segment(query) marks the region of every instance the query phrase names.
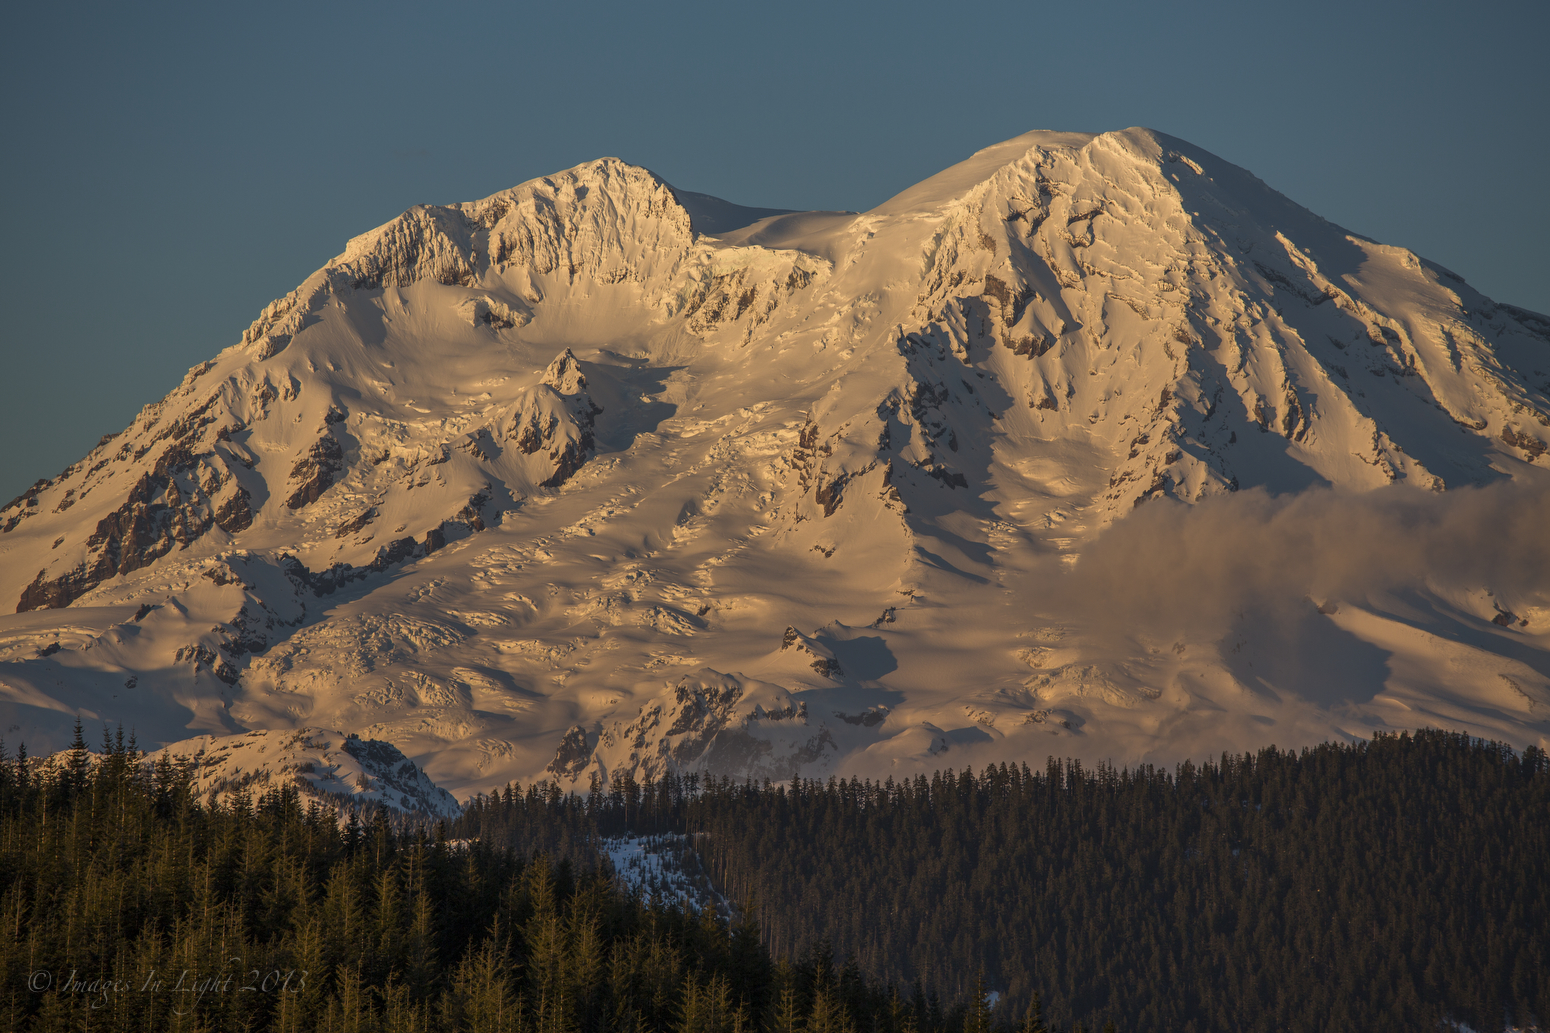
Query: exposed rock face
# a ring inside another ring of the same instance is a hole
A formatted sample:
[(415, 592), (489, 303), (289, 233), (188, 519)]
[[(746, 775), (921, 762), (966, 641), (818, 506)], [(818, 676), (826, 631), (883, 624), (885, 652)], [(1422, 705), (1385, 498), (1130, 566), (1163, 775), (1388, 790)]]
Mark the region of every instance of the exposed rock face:
[(215, 513), (214, 521), (222, 530), (234, 535), (252, 526), (253, 516), (251, 508), (251, 497), (245, 488), (238, 485)]
[(780, 648), (782, 652), (789, 650), (795, 655), (800, 655), (819, 676), (827, 679), (840, 680), (845, 676), (839, 661), (835, 656), (831, 648), (810, 637), (803, 635), (794, 628), (788, 626), (783, 636)]
[(468, 285), (475, 276), (470, 239), (478, 224), (461, 210), (421, 205), (411, 210), (378, 231), (371, 245), (341, 262), (339, 268), (349, 276), (354, 290), (406, 287), (425, 279), (448, 285)]
[(456, 518), (464, 523), (475, 532), (485, 530), (487, 525), (484, 519), (484, 509), (491, 499), (488, 486), (472, 495), (462, 509), (458, 511)]
[(325, 435), (312, 445), (306, 454), (296, 462), (291, 471), (290, 477), (297, 485), (285, 504), (289, 509), (296, 510), (315, 502), (332, 483), (343, 467), (343, 451), (337, 440), (330, 435)]
[[(178, 548), (186, 548), (217, 525), (230, 533), (247, 528), (253, 520), (244, 488), (230, 480), (223, 463), (211, 454), (194, 456), (184, 444), (178, 443), (166, 449), (151, 470), (138, 478), (121, 507), (101, 518), (84, 544), (95, 560), (83, 560), (78, 566), (49, 580), (46, 569), (22, 593), (16, 612), (65, 606), (104, 581), (145, 567)], [(212, 499), (209, 491), (228, 488), (223, 500)]]
[(555, 757), (546, 770), (557, 778), (566, 778), (574, 780), (586, 767), (591, 758), (592, 753), (585, 729), (577, 725), (571, 728), (562, 739)]
[(1546, 452), (1548, 446), (1541, 440), (1526, 433), (1520, 432), (1511, 427), (1504, 427), (1501, 434), (1503, 441), (1523, 451), (1531, 462), (1536, 460)]
[[(602, 731), (595, 755), (605, 775), (615, 776), (628, 770), (638, 779), (657, 778), (670, 771), (700, 770), (716, 776), (782, 780), (832, 761), (838, 753), (833, 734), (825, 723), (809, 724), (807, 707), (778, 686), (704, 668), (669, 684), (659, 697), (643, 705), (634, 720), (612, 724)], [(571, 767), (569, 777), (575, 781), (586, 767)], [(565, 741), (570, 743), (578, 731), (574, 728)]]
[(335, 538), (343, 538), (356, 533), (360, 531), (375, 518), (377, 512), (373, 509), (367, 509), (353, 519), (341, 524), (335, 533)]
[[(40, 479), (21, 495), (13, 499), (0, 509), (0, 514), (16, 510), (0, 527), (0, 532), (9, 533), (22, 521), (35, 513), (39, 493), (52, 486), (53, 482), (47, 479)], [(63, 499), (59, 505), (65, 506)]]
[(595, 450), (595, 418), (604, 411), (593, 402), (587, 392), (587, 381), (571, 351), (567, 349), (551, 362), (540, 383), (521, 400), (511, 418), (504, 436), (524, 455), (547, 458), (548, 475), (538, 482), (540, 487), (558, 488), (575, 474)]
[(173, 658), (175, 663), (190, 663), (196, 668), (208, 669), (218, 679), (228, 685), (235, 685), (239, 677), (238, 673), (217, 654), (204, 645), (181, 647)]

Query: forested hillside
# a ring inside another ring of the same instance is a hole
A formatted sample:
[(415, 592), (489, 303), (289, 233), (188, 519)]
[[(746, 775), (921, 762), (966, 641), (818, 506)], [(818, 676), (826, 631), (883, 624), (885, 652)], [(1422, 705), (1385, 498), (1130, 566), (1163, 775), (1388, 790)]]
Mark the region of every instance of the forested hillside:
[[(1545, 756), (1438, 731), (1290, 752), (1272, 749), (1195, 766), (1122, 770), (1051, 761), (1043, 771), (1008, 766), (886, 782), (838, 781), (751, 786), (713, 780), (620, 785), (575, 819), (598, 827), (688, 831), (714, 882), (730, 897), (754, 904), (767, 940), (778, 954), (826, 941), (873, 979), (928, 982), (948, 996), (967, 996), (980, 972), (1015, 1015), (1041, 990), (1056, 1020), (1146, 1030), (1418, 1030), (1452, 1018), (1480, 1030), (1546, 1020), (1550, 1002), (1550, 781)], [(464, 819), (493, 837), (526, 835), (532, 813), (520, 802), (472, 808)]]
[[(190, 794), (192, 767), (165, 760), (149, 769), (120, 738), (90, 757), (78, 738), (67, 763), (42, 770), (24, 760), (0, 765), (0, 1029), (44, 1033), (81, 1030), (204, 1031), (528, 1031), (532, 1033), (772, 1031), (925, 1033), (988, 1028), (992, 1017), (984, 996), (953, 1008), (931, 993), (879, 984), (820, 948), (774, 963), (751, 915), (729, 924), (708, 907), (697, 914), (673, 901), (643, 901), (623, 893), (607, 869), (594, 866), (598, 809), (534, 786), (515, 808), (537, 819), (504, 842), (457, 840), (446, 827), (394, 829), (380, 809), (372, 821), (341, 824), (314, 806), (301, 810), (294, 789), (227, 807), (198, 807)], [(1033, 1014), (1022, 1026), (1044, 1028)]]
[[(0, 763), (0, 1007), (8, 1029), (742, 1031), (1094, 1030), (1417, 1030), (1456, 1020), (1481, 1031), (1544, 1021), (1550, 994), (1550, 769), (1544, 753), (1427, 731), (1293, 753), (1270, 750), (1172, 770), (1009, 766), (893, 782), (746, 784), (691, 778), (617, 784), (582, 797), (543, 782), (475, 799), (458, 822), (430, 827), (390, 822), (383, 813), (343, 824), (283, 793), (216, 808), (193, 803), (186, 766), (145, 766), (119, 741), (92, 759), (82, 746), (63, 764)], [(683, 833), (718, 893), (743, 906), (734, 915), (630, 895), (608, 869), (604, 837)]]

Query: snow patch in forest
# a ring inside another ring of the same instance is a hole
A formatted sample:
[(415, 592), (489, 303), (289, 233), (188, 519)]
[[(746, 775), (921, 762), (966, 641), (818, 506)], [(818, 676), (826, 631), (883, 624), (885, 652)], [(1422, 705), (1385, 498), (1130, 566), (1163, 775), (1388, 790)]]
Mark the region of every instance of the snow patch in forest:
[(707, 906), (714, 907), (719, 914), (729, 914), (731, 909), (729, 902), (717, 892), (700, 868), (698, 857), (688, 837), (673, 833), (655, 835), (605, 838), (600, 849), (608, 856), (617, 877), (627, 890), (643, 899), (655, 899), (666, 902), (683, 903), (697, 912)]

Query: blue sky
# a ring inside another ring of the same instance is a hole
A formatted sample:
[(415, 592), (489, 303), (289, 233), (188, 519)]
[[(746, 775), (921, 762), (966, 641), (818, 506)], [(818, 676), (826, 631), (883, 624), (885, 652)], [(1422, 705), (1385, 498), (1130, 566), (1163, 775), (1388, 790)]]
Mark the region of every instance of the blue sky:
[(1252, 171), (1299, 203), (1356, 232), (1411, 249), (1456, 271), (1494, 299), (1550, 311), (1550, 61), (1550, 6), (1542, 3), (934, 3), (414, 4), (12, 4), (0, 25), (0, 172), (7, 201), (0, 264), (0, 498), (57, 472), (178, 382), (186, 368), (235, 342), (260, 309), (341, 250), (346, 240), (417, 203), (465, 201), (602, 155), (649, 166), (673, 184), (753, 206), (863, 210), (982, 147), (1033, 128), (1100, 131), (1142, 124), (1184, 138)]

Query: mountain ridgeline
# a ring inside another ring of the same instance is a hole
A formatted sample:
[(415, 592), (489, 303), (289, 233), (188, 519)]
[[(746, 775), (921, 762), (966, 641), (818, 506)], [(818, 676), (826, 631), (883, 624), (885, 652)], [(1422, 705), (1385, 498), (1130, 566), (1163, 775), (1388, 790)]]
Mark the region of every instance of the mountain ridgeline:
[(466, 204), (419, 206), (359, 237), (122, 430), (0, 511), (0, 657), (0, 725), (38, 750), (63, 748), (76, 715), (134, 726), (145, 743), (324, 729), (389, 743), (461, 799), (517, 779), (560, 778), (568, 788), (695, 773), (737, 779), (921, 774), (1058, 755), (1131, 764), (1435, 725), (1538, 749), (1550, 744), (1550, 456), (1550, 319), (1485, 298), (1443, 267), (1332, 226), (1228, 162), (1161, 133), (1135, 129), (1099, 135), (1033, 132), (986, 149), (865, 213), (754, 210), (679, 190), (619, 159), (599, 159)]

